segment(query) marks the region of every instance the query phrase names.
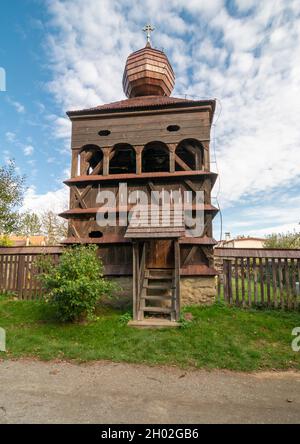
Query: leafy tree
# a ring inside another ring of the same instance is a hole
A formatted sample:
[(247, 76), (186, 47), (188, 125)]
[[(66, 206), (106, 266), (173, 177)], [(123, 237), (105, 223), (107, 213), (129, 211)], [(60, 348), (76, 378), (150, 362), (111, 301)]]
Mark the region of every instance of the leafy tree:
[(54, 245), (62, 241), (67, 235), (67, 221), (63, 219), (52, 211), (47, 211), (42, 214), (41, 219), (42, 231), (47, 237), (47, 243), (50, 245)]
[(13, 242), (9, 239), (8, 235), (1, 235), (0, 238), (0, 247), (9, 247), (13, 246)]
[(295, 231), (294, 232), (282, 233), (269, 235), (266, 240), (264, 244), (264, 248), (275, 248), (282, 249), (280, 248), (295, 249), (300, 248), (300, 234)]
[(14, 160), (10, 160), (7, 165), (0, 167), (0, 233), (5, 234), (9, 234), (17, 230), (19, 226), (20, 220), (19, 214), (17, 208), (22, 204), (24, 192), (24, 177), (19, 175), (17, 172)]
[(58, 315), (62, 321), (82, 321), (93, 315), (97, 303), (104, 295), (110, 296), (116, 287), (113, 283), (103, 278), (103, 267), (102, 262), (97, 255), (97, 247), (93, 245), (88, 246), (78, 246), (71, 248), (66, 248), (62, 254), (58, 264), (53, 264), (50, 258), (46, 256), (41, 260), (39, 264), (41, 271), (40, 278), (48, 295), (47, 301), (56, 307)]
[(32, 236), (41, 234), (42, 229), (42, 225), (38, 215), (34, 213), (30, 213), (28, 212), (22, 215), (21, 214), (20, 227), (18, 233), (25, 236)]

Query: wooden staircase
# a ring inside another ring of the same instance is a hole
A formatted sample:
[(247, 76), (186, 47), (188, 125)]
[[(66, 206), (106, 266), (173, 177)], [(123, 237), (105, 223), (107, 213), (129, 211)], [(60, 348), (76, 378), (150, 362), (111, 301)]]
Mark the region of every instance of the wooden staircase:
[(178, 242), (175, 243), (175, 259), (173, 268), (160, 268), (148, 266), (146, 262), (146, 241), (141, 245), (136, 242), (133, 246), (133, 320), (127, 324), (136, 327), (157, 328), (176, 327), (180, 326), (179, 322), (180, 314), (180, 267)]
[(146, 314), (150, 314), (166, 318), (168, 317), (170, 321), (176, 321), (176, 314), (175, 269), (145, 269), (145, 270), (140, 297), (138, 311), (138, 319), (143, 320)]

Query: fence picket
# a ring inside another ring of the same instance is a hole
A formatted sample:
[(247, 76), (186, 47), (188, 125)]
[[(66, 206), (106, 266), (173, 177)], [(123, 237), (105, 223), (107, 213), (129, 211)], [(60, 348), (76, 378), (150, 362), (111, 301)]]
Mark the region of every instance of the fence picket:
[(266, 257), (265, 262), (266, 275), (267, 287), (267, 304), (269, 308), (271, 305), (271, 287), (270, 270), (270, 265), (268, 257), (267, 259)]
[(259, 260), (259, 270), (260, 288), (260, 295), (261, 301), (260, 301), (263, 306), (264, 304), (264, 273), (263, 260), (261, 257)]
[(256, 258), (253, 258), (253, 269), (254, 287), (254, 302), (256, 306), (258, 302), (258, 296), (257, 279), (257, 269)]
[(283, 286), (283, 263), (281, 259), (279, 259), (279, 280), (280, 298), (280, 304), (282, 309), (286, 308), (285, 307), (284, 295)]
[(275, 259), (272, 259), (272, 278), (273, 296), (273, 303), (275, 308), (279, 307), (278, 306), (277, 295), (277, 264)]
[(245, 306), (245, 273), (244, 264), (244, 260), (245, 259), (241, 258), (241, 276), (242, 298), (242, 306)]
[(239, 297), (239, 281), (238, 264), (238, 258), (235, 258), (235, 301), (236, 305), (238, 305), (240, 304)]
[(289, 264), (288, 259), (285, 259), (285, 281), (287, 302), (287, 306), (290, 310), (291, 306), (291, 302), (290, 285), (290, 281)]

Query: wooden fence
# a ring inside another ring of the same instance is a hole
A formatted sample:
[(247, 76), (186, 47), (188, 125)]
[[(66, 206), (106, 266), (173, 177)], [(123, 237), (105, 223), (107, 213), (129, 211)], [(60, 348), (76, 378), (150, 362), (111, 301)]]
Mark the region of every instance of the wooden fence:
[(218, 277), (218, 298), (232, 305), (243, 306), (250, 306), (259, 305), (278, 308), (299, 309), (300, 303), (300, 250), (253, 249), (215, 248), (215, 256), (222, 264), (220, 273)]
[(37, 258), (45, 254), (53, 256), (54, 261), (58, 261), (59, 257), (63, 250), (63, 247), (10, 247), (8, 248), (0, 248), (0, 292), (6, 292), (15, 293), (18, 298), (30, 300), (33, 299), (38, 299), (42, 293), (41, 283), (37, 278), (38, 273)]
[[(218, 290), (218, 297), (231, 305), (246, 306), (258, 305), (294, 309), (299, 309), (300, 305), (300, 250), (250, 249), (216, 248), (215, 253), (216, 262), (219, 263)], [(0, 248), (0, 292), (11, 292), (21, 299), (36, 299), (42, 296), (41, 282), (37, 279), (38, 271), (37, 258), (44, 254), (51, 255), (56, 262), (65, 247), (59, 246), (52, 247), (20, 247)]]

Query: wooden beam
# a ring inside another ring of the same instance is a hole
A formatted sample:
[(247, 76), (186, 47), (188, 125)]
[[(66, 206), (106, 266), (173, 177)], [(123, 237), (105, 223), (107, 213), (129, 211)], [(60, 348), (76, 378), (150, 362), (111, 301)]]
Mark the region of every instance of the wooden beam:
[(261, 248), (215, 248), (214, 251), (215, 256), (219, 257), (228, 258), (242, 257), (245, 258), (249, 257), (254, 258), (277, 258), (286, 259), (284, 258), (293, 259), (291, 258), (300, 259), (300, 249), (273, 249), (265, 248), (267, 249)]
[(184, 260), (183, 265), (183, 266), (188, 265), (188, 264), (190, 261), (194, 256), (198, 248), (198, 245), (194, 245), (190, 250)]
[(210, 248), (205, 246), (201, 246), (201, 248), (206, 257), (208, 261), (209, 266), (212, 267), (213, 267), (214, 261), (214, 257), (213, 250)]
[(83, 199), (81, 194), (80, 193), (80, 192), (76, 186), (74, 188), (74, 194), (78, 202), (79, 202), (83, 209), (87, 209), (87, 205), (85, 204), (84, 199)]
[(178, 156), (175, 152), (175, 162), (186, 171), (190, 171), (192, 169)]

